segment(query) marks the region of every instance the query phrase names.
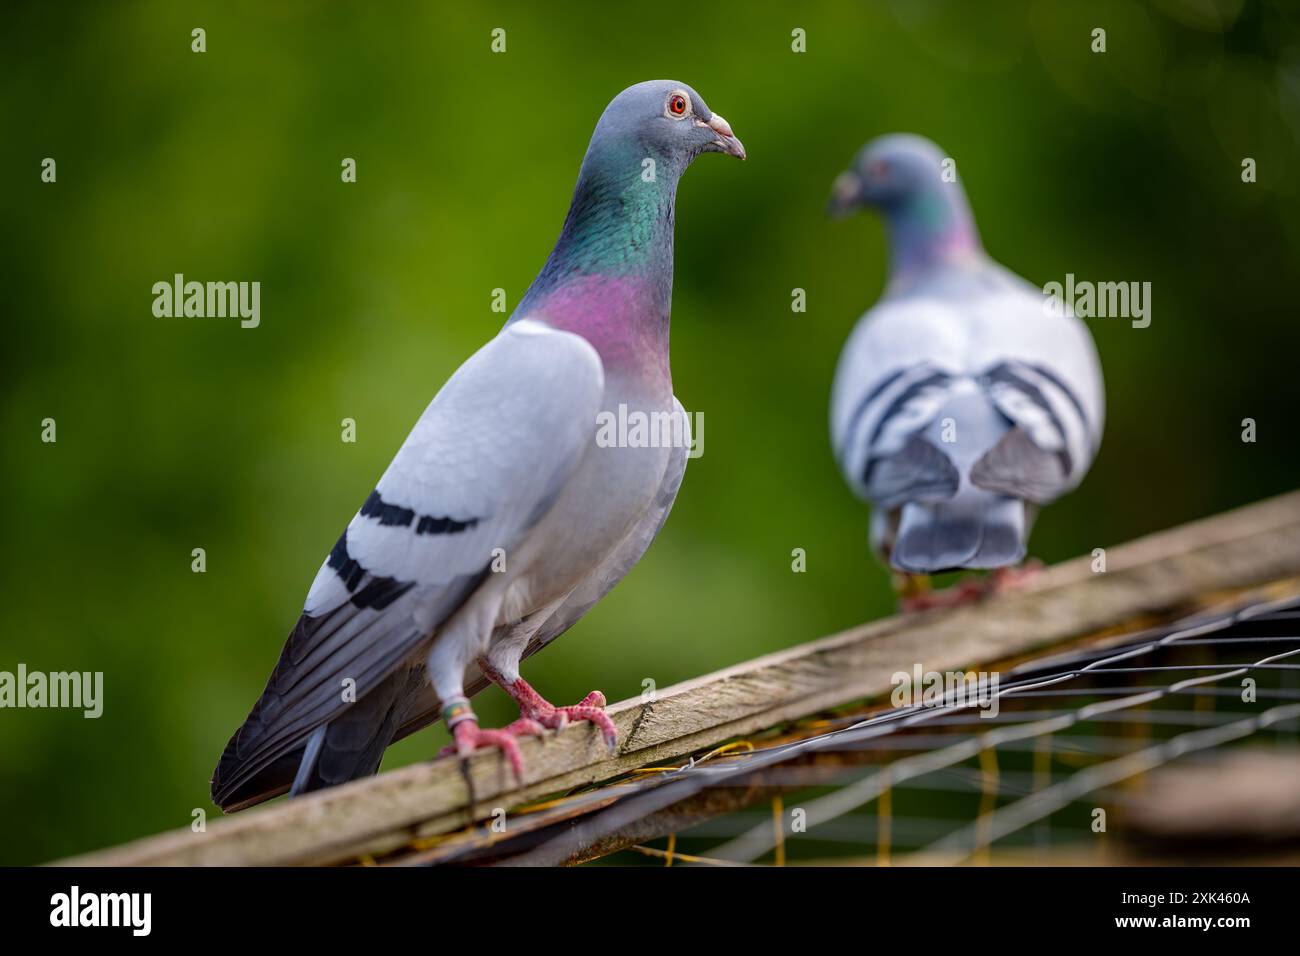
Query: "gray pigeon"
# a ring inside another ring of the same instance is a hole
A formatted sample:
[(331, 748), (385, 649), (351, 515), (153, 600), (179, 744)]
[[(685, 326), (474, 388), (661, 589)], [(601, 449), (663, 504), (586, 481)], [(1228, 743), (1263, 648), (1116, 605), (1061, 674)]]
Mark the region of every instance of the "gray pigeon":
[(891, 258), (886, 292), (855, 326), (838, 363), (831, 405), (831, 432), (836, 458), (852, 490), (872, 504), (871, 545), (901, 577), (905, 596), (915, 594), (927, 575), (955, 569), (1007, 569), (1025, 559), (1029, 531), (1038, 509), (1080, 484), (1100, 445), (1104, 412), (1103, 384), (1096, 350), (1086, 326), (1059, 303), (989, 258), (981, 245), (966, 197), (941, 149), (915, 135), (893, 134), (869, 142), (835, 183), (829, 211), (840, 216), (864, 205), (876, 208), (886, 223)]
[[(595, 128), (560, 237), (542, 270), (501, 332), (465, 362), (438, 392), (322, 566), (264, 691), (220, 758), (212, 780), (213, 801), (231, 811), (283, 793), (311, 791), (377, 772), (387, 745), (443, 716), (462, 755), (482, 747), (500, 747), (519, 776), (522, 769), (516, 737), (578, 720), (591, 721), (613, 746), (615, 732), (598, 691), (571, 708), (548, 704), (519, 675), (520, 660), (561, 634), (616, 585), (647, 549), (669, 513), (685, 469), (690, 436), (684, 410), (673, 394), (668, 354), (675, 195), (679, 177), (701, 152), (746, 156), (726, 121), (685, 83), (652, 80), (626, 89), (609, 104)], [(480, 728), (467, 699), (491, 679), (519, 703), (521, 719), (500, 731)], [(623, 429), (623, 441), (602, 439), (611, 417), (652, 427)]]

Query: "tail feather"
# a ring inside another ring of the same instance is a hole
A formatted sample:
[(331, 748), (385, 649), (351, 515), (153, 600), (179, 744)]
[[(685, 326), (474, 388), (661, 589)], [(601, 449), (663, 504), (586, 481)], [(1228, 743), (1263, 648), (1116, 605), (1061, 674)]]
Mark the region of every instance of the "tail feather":
[(316, 728), (303, 747), (286, 753), (254, 776), (234, 787), (213, 786), (213, 800), (227, 812), (235, 811), (288, 791), (293, 795), (325, 788), (377, 773), (385, 750), (395, 737), (413, 689), (418, 688), (423, 672), (413, 666), (399, 669), (328, 723)]
[(929, 574), (964, 568), (995, 568), (1013, 565), (1023, 560), (1026, 553), (1025, 505), (1018, 499), (967, 487), (953, 498), (937, 502), (909, 502), (902, 507), (898, 531), (890, 557), (892, 567), (908, 573)]
[(292, 792), (296, 794), (333, 786), (377, 773), (384, 752), (393, 739), (405, 704), (405, 693), (412, 669), (401, 668), (322, 728), (318, 754), (312, 754), (315, 735), (309, 743)]

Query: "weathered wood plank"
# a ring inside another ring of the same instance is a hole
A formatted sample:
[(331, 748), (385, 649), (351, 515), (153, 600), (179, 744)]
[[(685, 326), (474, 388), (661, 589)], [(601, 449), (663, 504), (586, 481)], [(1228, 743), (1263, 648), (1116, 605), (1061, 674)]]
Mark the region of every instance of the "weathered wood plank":
[(452, 759), (423, 763), (297, 799), (267, 805), (212, 823), (204, 833), (178, 830), (62, 862), (75, 865), (276, 865), (338, 862), (399, 847), (414, 837), (443, 833), (557, 791), (602, 780), (847, 703), (888, 692), (892, 673), (919, 663), (927, 670), (966, 669), (1021, 654), (1129, 620), (1137, 615), (1164, 612), (1216, 590), (1247, 587), (1300, 574), (1300, 492), (1295, 492), (1107, 550), (1107, 573), (1093, 574), (1089, 557), (1052, 567), (1027, 589), (978, 607), (886, 619), (772, 654), (661, 690), (653, 704), (628, 699), (609, 707), (621, 739), (618, 753), (610, 755), (590, 726), (573, 726), (558, 736), (521, 742), (527, 771), (522, 785), (515, 785), (497, 753), (477, 754), (463, 766), (475, 794), (472, 808), (461, 765)]

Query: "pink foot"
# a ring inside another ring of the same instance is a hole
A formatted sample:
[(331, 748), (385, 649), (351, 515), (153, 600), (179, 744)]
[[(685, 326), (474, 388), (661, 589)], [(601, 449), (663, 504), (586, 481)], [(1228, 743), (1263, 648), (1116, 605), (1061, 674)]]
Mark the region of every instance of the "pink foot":
[(988, 580), (988, 592), (993, 593), (1000, 593), (1014, 590), (1023, 587), (1038, 577), (1044, 567), (1040, 559), (1031, 559), (1018, 567), (1008, 567), (996, 569), (990, 573)]
[(540, 736), (544, 733), (542, 725), (533, 720), (523, 717), (501, 729), (482, 729), (474, 719), (461, 720), (452, 730), (455, 744), (442, 749), (440, 756), (457, 754), (463, 757), (485, 747), (498, 747), (509, 762), (517, 780), (522, 781), (523, 762), (516, 738), (523, 736)]
[(604, 711), (606, 700), (601, 692), (593, 691), (579, 703), (575, 705), (557, 707), (539, 698), (541, 704), (529, 709), (529, 717), (546, 727), (561, 731), (572, 721), (588, 721), (600, 728), (606, 744), (613, 751), (617, 744), (617, 731), (612, 721)]
[(1031, 558), (1019, 567), (1006, 567), (994, 569), (983, 578), (970, 578), (955, 583), (945, 589), (908, 594), (900, 599), (900, 609), (906, 613), (937, 608), (949, 608), (976, 603), (998, 594), (1018, 589), (1036, 578), (1042, 571), (1042, 561)]
[(528, 720), (561, 732), (570, 721), (588, 721), (599, 728), (608, 747), (613, 751), (617, 744), (617, 731), (612, 721), (605, 712), (606, 698), (600, 691), (593, 691), (575, 705), (557, 707), (544, 699), (522, 677), (508, 682), (503, 676), (484, 661), (480, 661), (480, 666), (486, 676), (509, 693), (519, 706), (522, 720)]
[(900, 601), (900, 609), (906, 613), (910, 613), (937, 608), (949, 608), (976, 603), (986, 595), (986, 590), (982, 583), (973, 579), (968, 579), (939, 590), (928, 591), (904, 597)]

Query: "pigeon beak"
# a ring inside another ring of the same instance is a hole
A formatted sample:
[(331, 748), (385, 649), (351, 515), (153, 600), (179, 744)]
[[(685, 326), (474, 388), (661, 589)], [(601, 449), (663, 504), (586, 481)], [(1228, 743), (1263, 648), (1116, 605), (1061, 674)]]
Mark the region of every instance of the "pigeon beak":
[(827, 215), (834, 219), (840, 219), (850, 214), (859, 204), (862, 198), (862, 183), (860, 177), (855, 173), (847, 171), (840, 174), (833, 183), (832, 193), (827, 206)]
[(712, 129), (719, 138), (712, 144), (712, 148), (716, 150), (738, 158), (742, 160), (746, 160), (746, 152), (741, 142), (735, 136), (728, 122), (720, 114), (714, 113), (705, 125)]

